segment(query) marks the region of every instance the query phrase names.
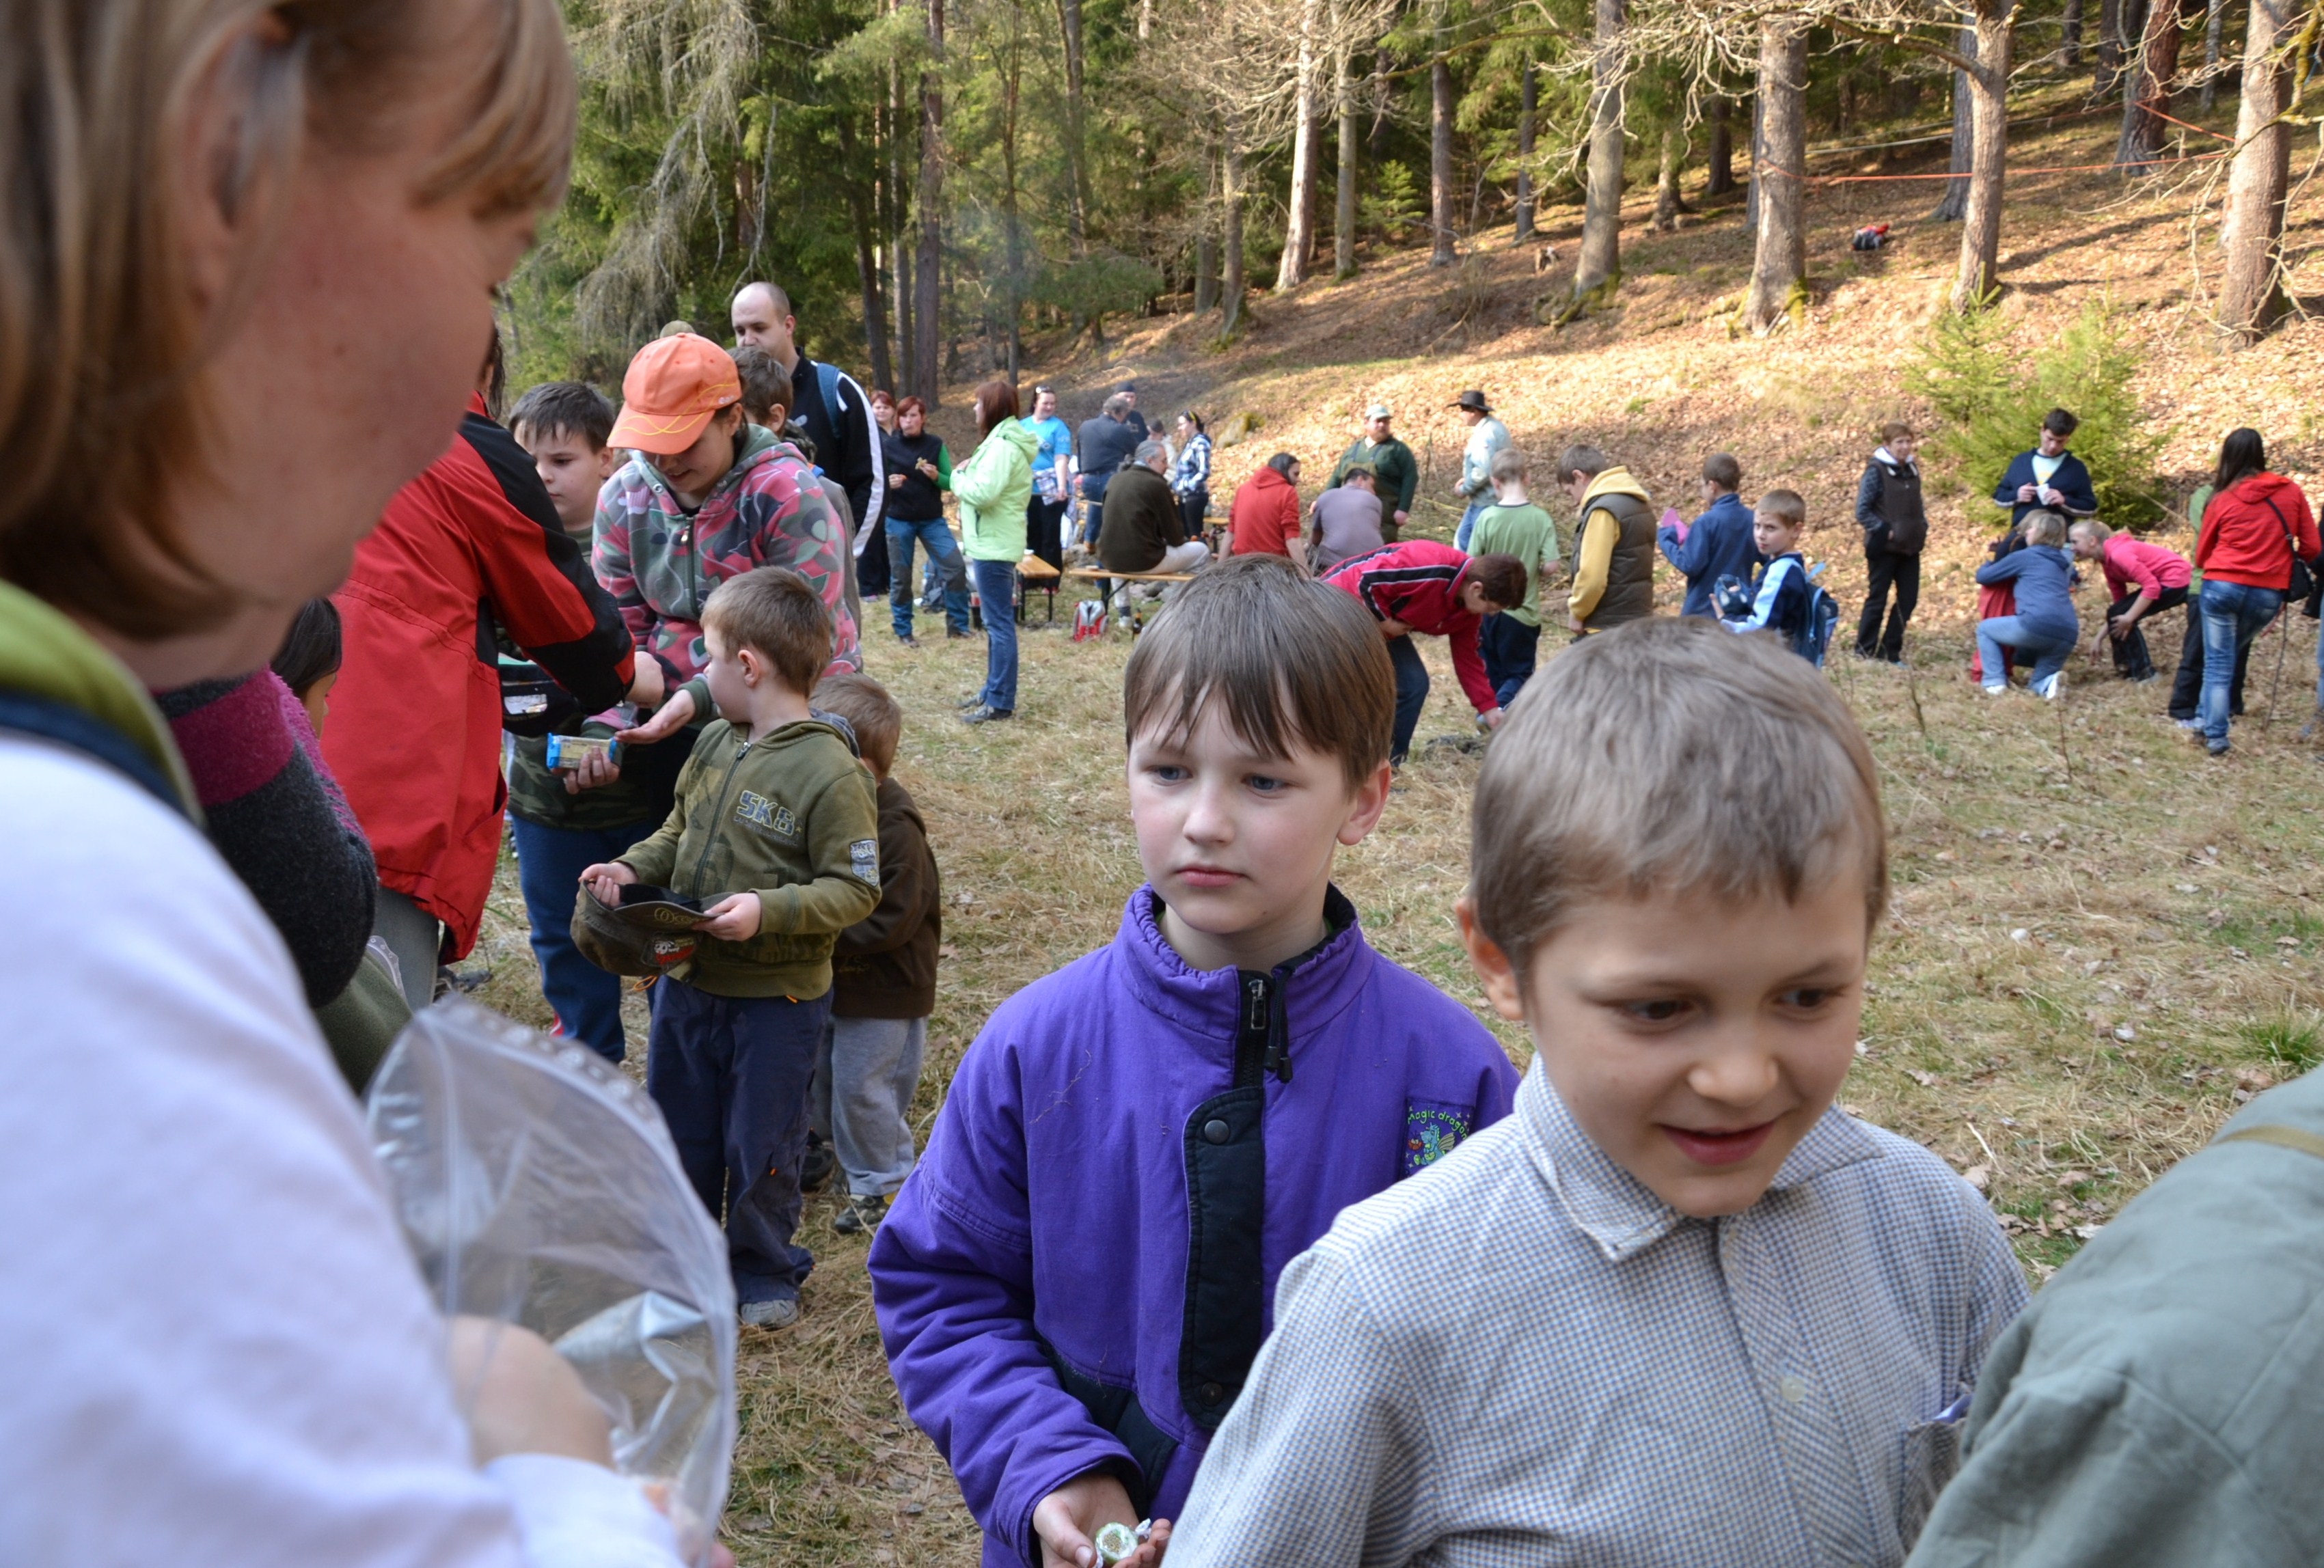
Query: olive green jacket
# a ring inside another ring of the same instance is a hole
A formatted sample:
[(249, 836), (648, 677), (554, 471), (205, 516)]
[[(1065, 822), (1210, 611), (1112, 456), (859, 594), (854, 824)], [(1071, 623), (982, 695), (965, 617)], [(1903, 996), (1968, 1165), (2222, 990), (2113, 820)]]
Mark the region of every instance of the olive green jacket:
[(2164, 1568), (2324, 1563), (2324, 1508), (2317, 1506), (2324, 1451), (2318, 1391), (2324, 1390), (2324, 1071), (2259, 1096), (2232, 1118), (2218, 1139), (2163, 1174), (2065, 1265), (1997, 1343), (1981, 1375), (1964, 1434), (1962, 1469), (1939, 1498), (1907, 1568)]
[(620, 857), (641, 881), (710, 904), (735, 891), (756, 891), (763, 910), (758, 934), (739, 943), (705, 936), (696, 949), (686, 982), (717, 996), (812, 999), (830, 990), (836, 934), (872, 913), (881, 896), (877, 801), (872, 776), (834, 727), (813, 719), (782, 725), (760, 741), (724, 719), (707, 725), (678, 779), (675, 806), (660, 829)]

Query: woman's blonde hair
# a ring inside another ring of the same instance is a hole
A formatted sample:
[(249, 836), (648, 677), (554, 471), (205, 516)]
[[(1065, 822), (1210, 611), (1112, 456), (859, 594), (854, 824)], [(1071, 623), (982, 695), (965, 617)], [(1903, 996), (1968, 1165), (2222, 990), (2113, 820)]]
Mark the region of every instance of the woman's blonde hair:
[[(200, 369), (226, 333), (205, 317), (181, 261), (176, 212), (187, 119), (205, 88), (221, 83), (247, 98), (241, 143), (218, 192), (228, 208), (263, 215), (309, 144), (367, 155), (391, 146), (402, 128), (398, 109), (433, 72), (463, 72), (469, 108), (464, 125), (424, 173), (418, 193), (423, 202), (466, 200), (493, 216), (553, 204), (561, 196), (569, 159), (576, 93), (556, 0), (480, 0), (453, 38), (444, 0), (0, 0), (0, 440), (12, 482), (0, 493), (0, 576), (53, 604), (141, 641), (204, 630), (235, 610), (235, 586), (214, 581), (179, 533), (171, 500), (205, 475), (210, 423)], [(244, 309), (258, 266), (250, 254), (227, 309)]]
[(2036, 510), (2027, 513), (2023, 521), (2024, 537), (2029, 545), (2055, 547), (2062, 545), (2067, 538), (2067, 521), (2061, 513), (2046, 510)]

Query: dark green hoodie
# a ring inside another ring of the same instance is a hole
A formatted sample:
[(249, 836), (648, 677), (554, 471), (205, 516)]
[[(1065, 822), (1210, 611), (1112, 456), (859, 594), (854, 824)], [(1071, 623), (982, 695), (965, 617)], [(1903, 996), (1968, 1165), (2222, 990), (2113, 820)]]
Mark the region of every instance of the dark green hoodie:
[(871, 914), (881, 895), (877, 803), (873, 778), (835, 728), (813, 719), (784, 724), (759, 741), (726, 720), (709, 724), (678, 777), (673, 811), (659, 830), (619, 858), (644, 881), (710, 904), (735, 891), (756, 890), (762, 906), (760, 931), (745, 942), (703, 938), (685, 975), (685, 982), (721, 996), (816, 998), (832, 987), (832, 953), (837, 933)]

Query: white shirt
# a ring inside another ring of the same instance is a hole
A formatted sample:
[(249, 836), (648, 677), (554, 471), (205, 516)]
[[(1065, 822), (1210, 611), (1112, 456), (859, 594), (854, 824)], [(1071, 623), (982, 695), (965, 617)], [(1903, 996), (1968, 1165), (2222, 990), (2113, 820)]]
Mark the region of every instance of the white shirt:
[(2024, 1280), (2001, 1230), (1975, 1191), (1924, 1148), (1829, 1110), (1794, 1150), (1757, 1204), (1716, 1222), (1680, 1216), (1604, 1156), (1574, 1124), (1536, 1062), (1508, 1117), (1416, 1177), (1351, 1208), (1280, 1277), (1274, 1333), (1208, 1453), (1169, 1546), (1170, 1568), (1256, 1563), (1277, 1568), (1425, 1563), (1435, 1568), (1785, 1568), (1899, 1564), (1955, 1458), (1959, 1419), (1989, 1345), (2025, 1301)]
[(329, 1061), (278, 934), (196, 830), (109, 769), (41, 742), (0, 737), (0, 899), (9, 938), (0, 948), (0, 1563), (266, 1568), (514, 1568), (520, 1564), (676, 1568), (669, 1528), (622, 1477), (578, 1461), (525, 1455), (475, 1469), (446, 1368), (442, 1326), (401, 1240), (352, 1098)]

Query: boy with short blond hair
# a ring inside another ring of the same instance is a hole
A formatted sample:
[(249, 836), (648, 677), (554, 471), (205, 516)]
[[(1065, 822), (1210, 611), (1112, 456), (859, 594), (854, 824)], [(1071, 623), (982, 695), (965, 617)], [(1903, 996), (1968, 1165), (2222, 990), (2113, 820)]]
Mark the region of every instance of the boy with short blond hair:
[(1952, 1464), (1953, 1434), (1992, 1342), (2026, 1299), (2022, 1272), (1984, 1200), (1932, 1153), (1834, 1108), (1858, 1034), (1868, 943), (1887, 900), (1885, 833), (1874, 761), (1845, 706), (1821, 678), (1774, 644), (1688, 618), (1651, 621), (1587, 641), (1547, 667), (1486, 756), (1471, 815), (1473, 884), (1457, 907), (1463, 939), (1491, 1005), (1530, 1032), (1537, 1052), (1511, 1115), (1417, 1182), (1351, 1208), (1283, 1277), (1277, 1328), (1176, 1525), (1171, 1566), (1546, 1563), (1781, 1568), (1810, 1562), (1898, 1565)]
[(945, 1456), (984, 1535), (985, 1564), (1091, 1563), (1099, 1530), (1176, 1513), (1218, 1422), (1234, 1407), (1267, 1331), (1275, 1276), (1348, 1205), (1423, 1169), (1505, 1113), (1515, 1078), (1504, 1052), (1465, 1008), (1371, 950), (1330, 872), (1336, 850), (1364, 839), (1387, 806), (1395, 687), (1373, 618), (1351, 597), (1273, 557), (1236, 557), (1198, 576), (1131, 655), (1124, 690), (1130, 813), (1148, 882), (1131, 895), (1114, 943), (1026, 989), (997, 1010), (962, 1062), (921, 1161), (883, 1223), (869, 1259), (879, 1324), (905, 1407)]
[(1753, 512), (1753, 536), (1763, 562), (1748, 588), (1732, 576), (1720, 578), (1718, 591), (1722, 623), (1734, 632), (1768, 631), (1776, 634), (1795, 652), (1820, 667), (1838, 611), (1830, 595), (1815, 586), (1798, 545), (1805, 525), (1804, 500), (1794, 491), (1775, 488), (1764, 493)]
[[(646, 1080), (689, 1177), (714, 1219), (724, 1216), (742, 1322), (783, 1327), (798, 1319), (799, 1287), (813, 1266), (812, 1253), (791, 1243), (801, 1209), (799, 1174), (806, 1144), (809, 1085), (829, 1008), (836, 935), (872, 912), (880, 898), (878, 814), (872, 778), (837, 728), (809, 716), (808, 695), (831, 658), (833, 619), (817, 593), (788, 567), (758, 567), (720, 582), (703, 607), (708, 691), (722, 717), (706, 726), (678, 779), (676, 805), (659, 830), (612, 862), (587, 867), (581, 879), (600, 906), (692, 899), (700, 909), (698, 945), (654, 985)], [(591, 913), (585, 899), (576, 939)]]
[(826, 676), (815, 691), (816, 709), (847, 722), (877, 785), (881, 901), (869, 916), (840, 932), (835, 947), (832, 1016), (826, 1026), (813, 1089), (814, 1130), (832, 1145), (847, 1198), (833, 1226), (843, 1234), (877, 1229), (890, 1198), (913, 1169), (916, 1150), (908, 1114), (924, 1061), (928, 1020), (934, 1008), (942, 933), (940, 877), (918, 805), (892, 773), (902, 726), (902, 710), (881, 683), (865, 674)]
[(1526, 576), (1520, 601), (1482, 618), (1478, 646), (1499, 705), (1508, 708), (1536, 670), (1542, 603), (1549, 586), (1562, 572), (1554, 524), (1547, 512), (1531, 503), (1528, 493), (1529, 459), (1522, 449), (1504, 444), (1489, 461), (1489, 481), (1496, 499), (1478, 512), (1468, 546), (1475, 556), (1503, 553), (1517, 560)]

